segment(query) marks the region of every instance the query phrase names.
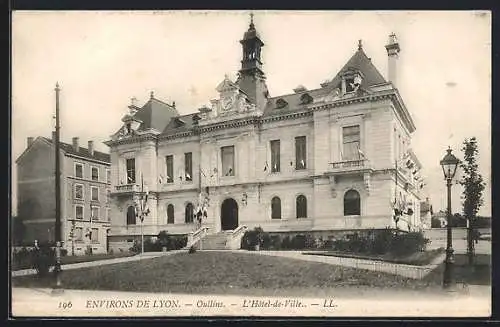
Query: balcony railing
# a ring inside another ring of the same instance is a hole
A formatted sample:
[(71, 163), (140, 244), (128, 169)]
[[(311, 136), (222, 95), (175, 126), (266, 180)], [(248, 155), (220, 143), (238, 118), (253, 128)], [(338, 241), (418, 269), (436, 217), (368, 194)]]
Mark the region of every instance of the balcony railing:
[(361, 159), (357, 160), (350, 160), (338, 162), (335, 162), (331, 163), (333, 169), (339, 169), (363, 167), (365, 166), (365, 159)]
[(122, 185), (116, 185), (115, 188), (116, 192), (133, 192), (138, 190), (137, 185), (135, 184), (126, 184)]

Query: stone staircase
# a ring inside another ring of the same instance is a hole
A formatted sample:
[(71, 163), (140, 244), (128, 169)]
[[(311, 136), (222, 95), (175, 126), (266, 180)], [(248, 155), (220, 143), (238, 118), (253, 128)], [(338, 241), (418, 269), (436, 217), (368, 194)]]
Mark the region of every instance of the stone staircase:
[(227, 249), (226, 244), (227, 246), (228, 239), (231, 235), (226, 232), (220, 232), (218, 233), (212, 234), (204, 236), (200, 241), (199, 247), (203, 250), (222, 250)]

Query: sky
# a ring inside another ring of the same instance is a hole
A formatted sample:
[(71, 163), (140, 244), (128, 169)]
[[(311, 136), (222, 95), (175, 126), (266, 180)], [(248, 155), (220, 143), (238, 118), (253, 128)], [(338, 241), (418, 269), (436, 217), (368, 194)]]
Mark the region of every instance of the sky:
[[(102, 143), (121, 126), (121, 118), (127, 113), (131, 98), (136, 96), (139, 105), (145, 104), (152, 90), (158, 99), (168, 102), (175, 101), (180, 114), (191, 113), (217, 96), (216, 87), (227, 75), (234, 80), (240, 64), (242, 50), (239, 41), (248, 27), (250, 11), (130, 11), (110, 12), (16, 11), (12, 18), (12, 205), (14, 215), (17, 207), (15, 161), (25, 149), (27, 136), (50, 136), (55, 124), (55, 83), (60, 83), (61, 139), (69, 144), (74, 136), (80, 137), (80, 142), (85, 148), (88, 140), (94, 140), (96, 150), (108, 152), (107, 146)], [(479, 146), (479, 169), (486, 183), (485, 202), (479, 214), (491, 216), (491, 14), (486, 11), (395, 12), (387, 11), (254, 11), (254, 23), (265, 45), (262, 54), (267, 83), (271, 96), (292, 93), (295, 86), (302, 85), (309, 89), (318, 88), (323, 81), (332, 79), (357, 49), (358, 39), (362, 40), (364, 50), (381, 73), (387, 78), (387, 54), (385, 48), (390, 33), (396, 33), (401, 49), (398, 67), (398, 88), (416, 125), (412, 138), (412, 148), (423, 165), (422, 174), (426, 179), (425, 191), (436, 211), (446, 208), (445, 182), (439, 163), (449, 145), (459, 159), (464, 158), (460, 149), (465, 138), (477, 137)], [(461, 185), (454, 185), (452, 191), (452, 212), (461, 212)]]

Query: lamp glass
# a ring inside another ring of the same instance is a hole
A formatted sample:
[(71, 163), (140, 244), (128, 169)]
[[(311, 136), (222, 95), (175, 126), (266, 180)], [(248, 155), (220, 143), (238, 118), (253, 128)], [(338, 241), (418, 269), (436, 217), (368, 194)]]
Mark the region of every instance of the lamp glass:
[(452, 179), (455, 175), (459, 161), (451, 152), (452, 151), (451, 149), (447, 149), (447, 153), (440, 163), (442, 167), (444, 175), (446, 179)]

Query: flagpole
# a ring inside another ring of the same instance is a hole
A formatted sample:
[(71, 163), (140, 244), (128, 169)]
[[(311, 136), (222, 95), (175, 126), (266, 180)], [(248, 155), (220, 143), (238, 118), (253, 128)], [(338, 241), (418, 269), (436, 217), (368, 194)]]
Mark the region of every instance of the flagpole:
[(60, 169), (60, 135), (59, 112), (59, 94), (60, 90), (58, 82), (56, 83), (55, 94), (56, 92), (55, 125), (55, 138), (54, 142), (55, 148), (55, 214), (55, 236), (56, 246), (55, 250), (56, 254), (54, 270), (55, 274), (56, 284), (53, 290), (54, 293), (58, 293), (62, 292), (62, 283), (60, 274), (61, 270), (61, 239), (62, 241), (61, 232), (61, 182), (60, 177), (61, 173)]

